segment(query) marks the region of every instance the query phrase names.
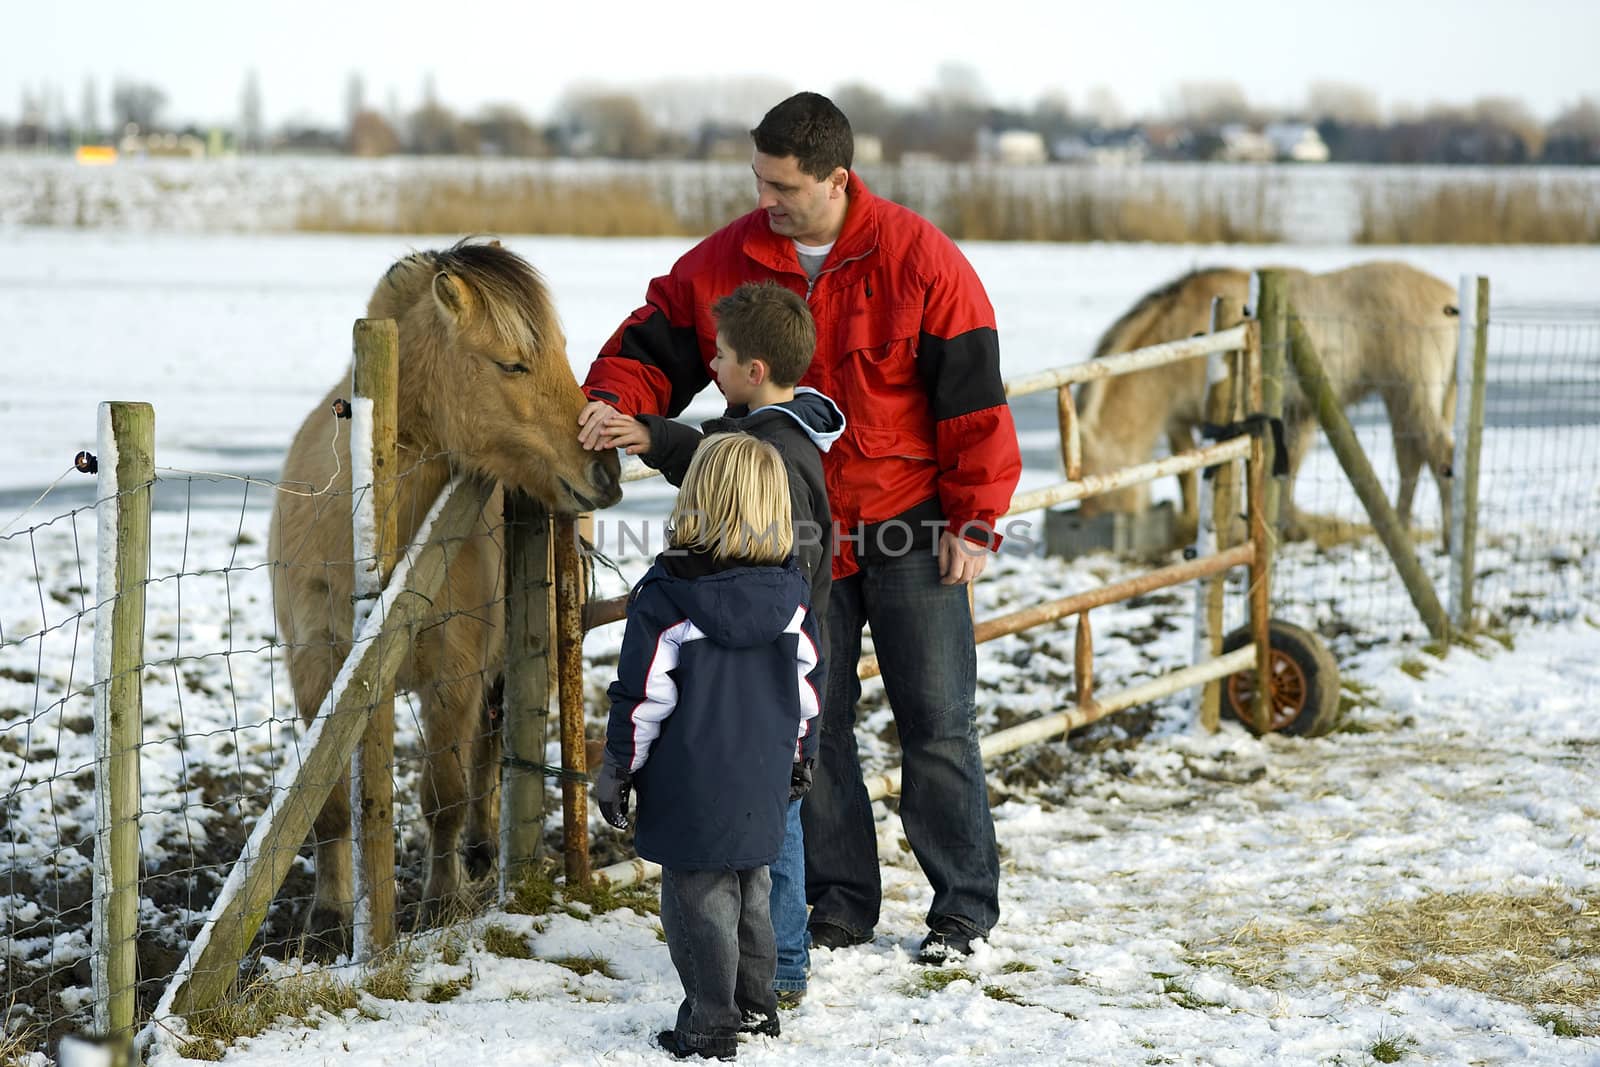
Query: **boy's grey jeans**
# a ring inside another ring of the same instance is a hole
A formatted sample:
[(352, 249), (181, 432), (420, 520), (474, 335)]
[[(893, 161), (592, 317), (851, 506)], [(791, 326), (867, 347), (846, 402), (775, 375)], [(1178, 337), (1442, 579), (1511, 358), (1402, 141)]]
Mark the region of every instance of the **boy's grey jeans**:
[(669, 952), (685, 991), (675, 1027), (687, 1044), (721, 1055), (735, 1051), (739, 1028), (747, 1017), (777, 1017), (776, 993), (773, 988), (776, 957), (769, 905), (771, 882), (767, 866), (742, 871), (662, 869), (661, 916)]

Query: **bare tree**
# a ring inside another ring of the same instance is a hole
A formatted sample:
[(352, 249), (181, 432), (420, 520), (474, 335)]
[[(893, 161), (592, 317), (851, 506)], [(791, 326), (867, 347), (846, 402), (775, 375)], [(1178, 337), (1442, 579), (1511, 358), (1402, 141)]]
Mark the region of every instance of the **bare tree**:
[(119, 80), (113, 87), (111, 104), (114, 122), (119, 129), (124, 129), (130, 124), (135, 126), (141, 131), (149, 131), (157, 127), (167, 102), (166, 93), (156, 85), (123, 80)]
[(412, 115), (409, 122), (410, 136), (409, 146), (412, 151), (426, 155), (472, 155), (478, 153), (479, 143), (476, 132), (459, 120), (451, 110), (435, 100), (425, 97), (426, 102)]
[(391, 155), (400, 149), (400, 140), (392, 125), (378, 112), (371, 110), (364, 110), (357, 113), (350, 121), (348, 132), (348, 149), (352, 154), (362, 157), (378, 157)]
[(471, 124), (477, 135), (483, 152), (514, 157), (541, 157), (549, 154), (549, 143), (543, 132), (532, 124), (521, 110), (510, 104), (489, 105)]
[(353, 133), (356, 117), (367, 111), (365, 99), (365, 83), (360, 71), (352, 71), (347, 75), (344, 100), (345, 128)]
[(98, 92), (95, 79), (91, 76), (85, 78), (82, 92), (79, 119), (80, 140), (87, 142), (99, 140), (102, 135)]
[(1313, 122), (1329, 120), (1345, 125), (1378, 126), (1381, 120), (1376, 96), (1371, 90), (1355, 84), (1333, 81), (1312, 82), (1307, 91), (1306, 116)]
[(239, 149), (244, 152), (260, 152), (264, 146), (264, 131), (262, 113), (262, 97), (258, 73), (254, 68), (247, 71), (243, 88), (241, 92), (239, 125), (236, 139)]
[(1200, 80), (1180, 82), (1172, 94), (1169, 108), (1174, 117), (1194, 125), (1216, 126), (1228, 123), (1254, 121), (1255, 116), (1241, 87), (1235, 82), (1216, 80), (1212, 81)]
[(1113, 90), (1109, 86), (1097, 85), (1090, 89), (1085, 99), (1084, 112), (1098, 128), (1117, 128), (1127, 123), (1127, 114)]
[(1600, 163), (1600, 99), (1587, 97), (1564, 109), (1550, 125), (1543, 155), (1544, 160), (1555, 163), (1576, 164), (1589, 164)]
[(896, 108), (881, 91), (863, 82), (850, 82), (837, 87), (830, 97), (850, 121), (853, 132), (884, 137), (890, 134), (899, 116)]
[(1544, 148), (1545, 132), (1542, 126), (1522, 102), (1513, 98), (1501, 96), (1482, 97), (1473, 104), (1472, 115), (1479, 126), (1493, 132), (1493, 136), (1502, 139), (1509, 138), (1521, 143), (1521, 156), (1518, 162), (1539, 158)]
[(579, 87), (568, 90), (557, 107), (557, 114), (570, 148), (578, 154), (625, 159), (646, 159), (655, 153), (660, 142), (658, 131), (638, 99), (630, 93), (597, 87)]

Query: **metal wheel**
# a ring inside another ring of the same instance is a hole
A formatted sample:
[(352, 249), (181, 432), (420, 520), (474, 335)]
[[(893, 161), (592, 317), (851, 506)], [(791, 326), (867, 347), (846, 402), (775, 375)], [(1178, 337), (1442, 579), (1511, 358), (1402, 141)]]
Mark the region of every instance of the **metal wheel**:
[[(1280, 620), (1270, 621), (1270, 680), (1268, 731), (1307, 736), (1320, 736), (1333, 730), (1339, 721), (1339, 675), (1336, 662), (1320, 638), (1307, 630)], [(1257, 679), (1255, 670), (1248, 670), (1226, 677), (1223, 688), (1223, 703), (1228, 712), (1249, 728), (1254, 729), (1252, 711)], [(1252, 641), (1248, 626), (1235, 631), (1224, 641), (1224, 652), (1233, 651)]]

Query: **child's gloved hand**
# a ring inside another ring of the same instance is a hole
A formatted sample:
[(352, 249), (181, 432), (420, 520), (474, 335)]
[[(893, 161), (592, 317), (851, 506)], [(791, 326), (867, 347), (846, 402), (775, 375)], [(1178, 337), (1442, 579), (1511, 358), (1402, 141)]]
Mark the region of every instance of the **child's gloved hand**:
[(594, 786), (594, 795), (605, 821), (616, 829), (625, 830), (630, 826), (629, 805), (632, 778), (630, 773), (607, 761), (603, 764)]
[(807, 759), (794, 762), (792, 769), (789, 796), (791, 802), (800, 799), (809, 792), (813, 784), (814, 759)]

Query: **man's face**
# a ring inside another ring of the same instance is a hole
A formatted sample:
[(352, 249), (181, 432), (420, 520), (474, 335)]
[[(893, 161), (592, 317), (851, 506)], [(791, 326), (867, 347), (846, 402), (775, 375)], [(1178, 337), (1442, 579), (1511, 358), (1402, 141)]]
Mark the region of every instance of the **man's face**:
[(826, 245), (834, 240), (842, 228), (847, 203), (844, 192), (848, 174), (843, 167), (837, 169), (827, 178), (819, 180), (804, 172), (794, 156), (774, 157), (755, 150), (751, 167), (757, 180), (758, 206), (766, 212), (772, 231), (808, 245)]
[(720, 386), (729, 405), (749, 404), (755, 385), (751, 380), (754, 362), (741, 365), (734, 350), (727, 345), (723, 336), (719, 331), (715, 345), (716, 352), (710, 365), (710, 370)]

